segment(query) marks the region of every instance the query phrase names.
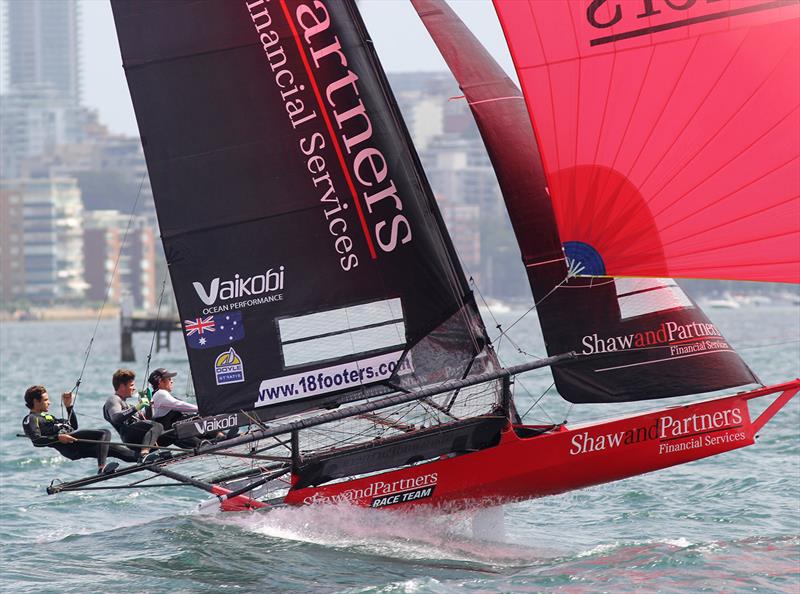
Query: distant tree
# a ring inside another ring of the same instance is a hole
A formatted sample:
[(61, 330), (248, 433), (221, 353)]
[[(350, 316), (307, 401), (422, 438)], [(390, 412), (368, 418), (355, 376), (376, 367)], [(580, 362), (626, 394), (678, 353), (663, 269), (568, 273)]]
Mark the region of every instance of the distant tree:
[(138, 187), (116, 171), (110, 170), (101, 171), (100, 170), (82, 172), (77, 175), (79, 187), (81, 191), (85, 209), (90, 210), (112, 209), (125, 213), (129, 213), (136, 199)]

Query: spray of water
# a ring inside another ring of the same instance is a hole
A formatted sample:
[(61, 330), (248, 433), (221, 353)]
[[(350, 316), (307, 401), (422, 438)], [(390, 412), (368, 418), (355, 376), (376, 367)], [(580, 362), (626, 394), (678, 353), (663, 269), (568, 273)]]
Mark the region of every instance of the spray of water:
[(489, 519), (481, 522), (481, 534), (473, 534), (473, 519), (479, 510), (468, 510), (446, 515), (422, 508), (399, 511), (391, 511), (362, 508), (344, 504), (334, 505), (323, 504), (293, 508), (279, 508), (266, 513), (242, 514), (222, 514), (215, 517), (217, 521), (235, 524), (246, 530), (274, 538), (307, 542), (322, 546), (346, 549), (366, 554), (413, 560), (478, 563), (487, 570), (498, 567), (528, 566), (537, 563), (550, 556), (524, 545), (503, 542), (502, 511), (489, 514)]

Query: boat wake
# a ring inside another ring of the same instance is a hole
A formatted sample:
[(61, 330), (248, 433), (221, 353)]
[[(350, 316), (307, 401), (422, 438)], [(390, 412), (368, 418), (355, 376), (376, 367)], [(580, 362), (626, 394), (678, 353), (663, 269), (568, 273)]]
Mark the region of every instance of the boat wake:
[(469, 511), (448, 515), (443, 515), (420, 509), (390, 512), (346, 505), (314, 505), (295, 508), (280, 508), (263, 515), (218, 515), (218, 521), (228, 524), (233, 523), (246, 530), (274, 538), (299, 541), (327, 547), (334, 547), (368, 555), (427, 562), (450, 567), (468, 564), (470, 569), (491, 572), (536, 565), (551, 560), (554, 555), (525, 545), (499, 541), (504, 534), (500, 525), (497, 534), (488, 534), (484, 524), (481, 539), (472, 535), (472, 520), (476, 512)]

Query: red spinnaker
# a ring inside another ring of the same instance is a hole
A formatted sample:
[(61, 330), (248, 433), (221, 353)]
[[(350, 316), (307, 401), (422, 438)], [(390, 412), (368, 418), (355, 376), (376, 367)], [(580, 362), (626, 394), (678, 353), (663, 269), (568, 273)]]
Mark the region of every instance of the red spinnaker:
[(533, 122), (562, 239), (570, 256), (570, 245), (599, 256), (601, 264), (587, 271), (594, 274), (800, 282), (800, 2), (761, 0), (566, 0), (493, 0), (509, 44)]

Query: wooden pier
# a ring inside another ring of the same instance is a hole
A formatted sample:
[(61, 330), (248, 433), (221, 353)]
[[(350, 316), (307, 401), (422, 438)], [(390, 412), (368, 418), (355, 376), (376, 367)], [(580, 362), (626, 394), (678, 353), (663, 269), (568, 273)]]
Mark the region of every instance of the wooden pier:
[(182, 332), (182, 326), (179, 319), (174, 319), (172, 314), (166, 317), (134, 316), (129, 308), (122, 307), (120, 315), (121, 361), (126, 362), (132, 362), (136, 360), (133, 342), (133, 333), (139, 332), (155, 333), (155, 339), (156, 353), (163, 349), (170, 350), (172, 332)]

